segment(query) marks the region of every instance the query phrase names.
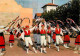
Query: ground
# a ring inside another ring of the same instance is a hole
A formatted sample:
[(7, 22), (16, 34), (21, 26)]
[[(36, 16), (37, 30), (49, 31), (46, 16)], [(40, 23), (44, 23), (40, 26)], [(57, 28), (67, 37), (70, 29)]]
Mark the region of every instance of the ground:
[(17, 39), (18, 38), (15, 38), (14, 47), (12, 48), (9, 47), (9, 40), (8, 42), (9, 38), (9, 35), (5, 35), (6, 43), (6, 48), (5, 55), (3, 56), (80, 56), (80, 54), (76, 53), (74, 53), (73, 48), (75, 47), (74, 42), (75, 42), (75, 38), (71, 38), (71, 43), (70, 44), (71, 48), (67, 49), (66, 49), (62, 46), (60, 46), (60, 52), (57, 52), (55, 47), (52, 43), (50, 50), (48, 47), (47, 50), (47, 54), (42, 53), (41, 55), (40, 51), (36, 51), (39, 53), (35, 54), (33, 51), (29, 51), (29, 54), (25, 53), (27, 52), (25, 51), (21, 48), (17, 46), (17, 42), (18, 44)]

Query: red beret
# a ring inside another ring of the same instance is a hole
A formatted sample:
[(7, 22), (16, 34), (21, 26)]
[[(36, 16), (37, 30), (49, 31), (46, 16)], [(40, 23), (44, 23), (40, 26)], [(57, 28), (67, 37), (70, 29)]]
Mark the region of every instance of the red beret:
[(40, 25), (43, 26), (45, 25)]
[(47, 28), (50, 29), (50, 27)]
[(58, 27), (59, 27), (59, 24), (55, 25)]
[(26, 28), (23, 28), (24, 31)]
[(29, 28), (29, 26), (26, 26), (26, 28)]

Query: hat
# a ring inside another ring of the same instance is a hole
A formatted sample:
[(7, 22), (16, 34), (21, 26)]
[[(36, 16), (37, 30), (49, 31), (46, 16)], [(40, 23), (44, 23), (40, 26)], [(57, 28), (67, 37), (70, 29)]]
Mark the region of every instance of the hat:
[(23, 28), (24, 31), (26, 28)]
[(50, 27), (47, 28), (50, 29)]
[(29, 26), (26, 26), (26, 28), (29, 28)]
[(9, 32), (10, 30), (11, 29), (6, 30)]
[(43, 26), (45, 25), (40, 25)]
[(56, 27), (59, 27), (59, 24), (57, 24)]

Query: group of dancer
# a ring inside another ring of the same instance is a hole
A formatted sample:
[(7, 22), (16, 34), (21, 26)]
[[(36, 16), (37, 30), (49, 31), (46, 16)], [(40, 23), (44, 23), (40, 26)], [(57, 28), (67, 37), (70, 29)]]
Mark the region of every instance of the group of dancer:
[[(50, 22), (46, 22), (45, 19), (40, 19), (42, 20), (39, 19), (38, 21), (38, 19), (34, 22), (36, 23), (31, 26), (27, 25), (23, 27), (19, 23), (15, 29), (13, 24), (13, 27), (12, 25), (14, 22), (6, 27), (2, 26), (0, 26), (0, 55), (1, 55), (5, 54), (1, 51), (3, 51), (4, 48), (5, 50), (5, 41), (4, 32), (6, 31), (10, 33), (9, 39), (10, 47), (12, 48), (13, 47), (14, 49), (13, 45), (15, 40), (14, 39), (15, 35), (18, 39), (18, 40), (24, 42), (23, 44), (26, 49), (26, 53), (29, 53), (30, 48), (29, 50), (29, 43), (32, 47), (34, 52), (37, 53), (36, 49), (37, 50), (40, 50), (41, 53), (47, 53), (46, 48), (48, 44), (48, 48), (50, 48), (52, 43), (53, 43), (55, 47), (56, 47), (58, 52), (60, 51), (60, 44), (66, 48), (71, 48), (69, 47), (70, 39), (71, 35), (73, 38), (72, 33), (70, 30), (74, 30), (72, 31), (77, 32), (75, 41), (75, 45), (76, 45), (74, 49), (75, 50), (79, 50), (80, 52), (80, 27), (78, 26), (75, 27), (71, 26), (69, 27), (71, 28), (65, 27), (67, 26), (62, 27), (59, 23), (55, 23), (55, 24)], [(31, 34), (34, 34), (32, 35), (33, 37), (32, 39)]]

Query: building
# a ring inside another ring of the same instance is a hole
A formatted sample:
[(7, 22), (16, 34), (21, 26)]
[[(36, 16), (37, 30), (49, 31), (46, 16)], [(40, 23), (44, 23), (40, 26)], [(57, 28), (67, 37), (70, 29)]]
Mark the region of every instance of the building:
[(34, 18), (37, 19), (41, 17), (42, 13), (36, 13)]
[(51, 10), (56, 10), (56, 9), (58, 5), (51, 3), (49, 3), (45, 5), (41, 8), (43, 8), (43, 12), (47, 11), (47, 12)]
[(0, 0), (0, 25), (2, 25), (6, 26), (7, 24), (18, 16), (20, 16), (21, 19), (22, 17), (22, 19), (26, 17), (30, 18), (30, 24), (29, 24), (29, 20), (27, 20), (27, 19), (22, 22), (22, 26), (28, 25), (27, 24), (32, 25), (33, 15), (33, 9), (31, 8), (23, 8), (21, 5), (17, 4), (18, 3), (14, 0), (6, 0), (8, 1), (4, 0)]

